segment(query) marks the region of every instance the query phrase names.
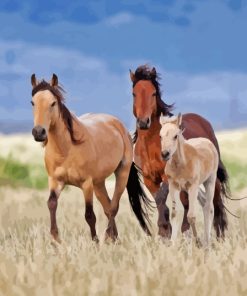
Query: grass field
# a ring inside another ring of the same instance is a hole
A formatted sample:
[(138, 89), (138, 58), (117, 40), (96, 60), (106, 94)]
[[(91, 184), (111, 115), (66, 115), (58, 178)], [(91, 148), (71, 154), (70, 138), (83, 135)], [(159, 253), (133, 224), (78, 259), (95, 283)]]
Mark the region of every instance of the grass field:
[[(89, 229), (84, 218), (84, 198), (79, 190), (70, 187), (64, 191), (59, 202), (57, 217), (62, 244), (58, 246), (51, 243), (49, 232), (49, 213), (46, 203), (48, 196), (42, 156), (42, 148), (28, 136), (0, 136), (0, 295), (134, 295), (247, 295), (247, 202), (227, 202), (227, 207), (242, 217), (238, 219), (229, 216), (229, 229), (225, 242), (218, 243), (213, 237), (213, 246), (208, 260), (205, 264), (203, 251), (196, 248), (190, 239), (182, 237), (180, 233), (173, 243), (159, 241), (156, 224), (157, 216), (156, 211), (152, 215), (153, 238), (147, 238), (141, 230), (130, 209), (126, 193), (122, 198), (117, 222), (120, 238), (119, 244), (104, 244), (104, 232), (107, 221), (99, 204), (95, 199), (95, 211), (97, 219), (97, 229), (100, 239), (99, 247), (90, 241)], [(247, 157), (245, 153), (247, 146), (247, 130), (218, 134), (222, 155), (230, 175), (234, 198), (246, 194), (246, 180)], [(114, 180), (108, 180), (107, 187), (110, 193), (114, 190)], [(198, 226), (199, 234), (202, 235), (202, 216), (200, 212)]]

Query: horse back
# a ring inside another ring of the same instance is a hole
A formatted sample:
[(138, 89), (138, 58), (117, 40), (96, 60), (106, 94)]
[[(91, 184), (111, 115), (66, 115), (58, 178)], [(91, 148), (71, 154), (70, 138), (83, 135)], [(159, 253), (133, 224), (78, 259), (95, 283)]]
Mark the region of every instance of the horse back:
[(184, 134), (185, 139), (189, 140), (188, 139), (201, 137), (209, 139), (214, 145), (219, 153), (219, 146), (212, 126), (209, 121), (208, 121), (200, 115), (192, 113), (187, 113), (183, 115), (182, 128), (183, 126), (184, 131), (183, 136)]

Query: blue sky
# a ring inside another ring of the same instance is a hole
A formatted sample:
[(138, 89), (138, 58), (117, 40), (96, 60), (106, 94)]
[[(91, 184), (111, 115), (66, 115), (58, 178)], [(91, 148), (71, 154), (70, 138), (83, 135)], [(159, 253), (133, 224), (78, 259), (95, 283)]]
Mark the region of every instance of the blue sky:
[(132, 111), (131, 85), (128, 74), (128, 68), (134, 69), (144, 62), (156, 66), (157, 71), (161, 73), (162, 81), (163, 99), (169, 103), (175, 102), (177, 107), (176, 112), (197, 112), (209, 118), (218, 129), (228, 125), (232, 121), (247, 122), (247, 42), (246, 38), (247, 20), (247, 0), (127, 0), (123, 1), (109, 0), (78, 1), (60, 0), (41, 1), (1, 0), (0, 5), (0, 120), (32, 120), (30, 104), (30, 75), (34, 72), (40, 77), (50, 78), (52, 72), (56, 73), (67, 92), (67, 105), (77, 114), (89, 112), (105, 112), (113, 114), (121, 118), (129, 128), (133, 128), (134, 122)]

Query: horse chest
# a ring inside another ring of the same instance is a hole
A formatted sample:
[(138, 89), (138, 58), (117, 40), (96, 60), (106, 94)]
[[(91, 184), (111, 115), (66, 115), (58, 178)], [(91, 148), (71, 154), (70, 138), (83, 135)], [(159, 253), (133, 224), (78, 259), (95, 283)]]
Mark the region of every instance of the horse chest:
[(52, 162), (54, 163), (49, 162), (46, 164), (47, 168), (48, 174), (58, 181), (69, 185), (80, 186), (82, 183), (85, 177), (83, 174), (83, 165), (78, 163), (70, 160), (62, 161), (61, 160), (58, 162)]
[(174, 168), (167, 164), (166, 169), (166, 174), (168, 178), (168, 180), (173, 182), (174, 186), (179, 190), (181, 190), (188, 191), (188, 190), (192, 183), (193, 183), (191, 178), (190, 173), (186, 172), (188, 171), (182, 168), (178, 168), (174, 169)]
[(151, 179), (156, 183), (160, 183), (162, 178), (162, 176), (164, 173), (164, 164), (161, 159), (160, 154), (160, 150), (155, 143), (148, 145), (144, 145), (143, 141), (137, 141), (134, 151), (134, 160), (137, 165), (142, 169), (143, 175), (147, 178)]

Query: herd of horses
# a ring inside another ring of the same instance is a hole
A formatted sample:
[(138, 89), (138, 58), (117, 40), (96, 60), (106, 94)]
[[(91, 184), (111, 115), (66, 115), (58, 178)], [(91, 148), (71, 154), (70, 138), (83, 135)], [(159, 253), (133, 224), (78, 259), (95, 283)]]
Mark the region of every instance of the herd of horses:
[[(136, 129), (133, 139), (119, 119), (110, 115), (102, 114), (86, 114), (78, 118), (65, 107), (64, 91), (58, 82), (58, 78), (54, 73), (50, 82), (44, 80), (38, 81), (33, 73), (31, 77), (32, 89), (32, 100), (34, 119), (34, 127), (32, 133), (36, 141), (42, 142), (45, 149), (45, 164), (48, 176), (50, 195), (48, 201), (51, 223), (51, 236), (60, 243), (59, 233), (56, 220), (56, 213), (59, 197), (65, 185), (72, 185), (82, 189), (85, 200), (85, 218), (90, 228), (92, 240), (99, 242), (96, 230), (96, 218), (93, 207), (93, 192), (101, 204), (108, 221), (105, 237), (113, 241), (119, 237), (115, 220), (119, 207), (120, 199), (126, 187), (131, 207), (145, 233), (151, 237), (149, 214), (149, 209), (153, 208), (153, 202), (147, 196), (142, 185), (142, 179), (155, 201), (158, 212), (158, 232), (161, 237), (170, 239), (172, 232), (169, 209), (166, 203), (168, 194), (173, 201), (172, 218), (176, 215), (176, 196), (180, 197), (184, 210), (181, 232), (185, 232), (191, 227), (197, 242), (199, 242), (195, 225), (196, 218), (195, 205), (197, 198), (203, 208), (204, 218), (204, 234), (205, 246), (209, 246), (211, 227), (214, 226), (217, 238), (224, 238), (228, 223), (225, 207), (223, 201), (225, 197), (229, 197), (228, 175), (220, 156), (219, 146), (213, 128), (207, 120), (196, 114), (191, 113), (176, 117), (172, 115), (173, 106), (165, 103), (162, 99), (159, 82), (160, 78), (155, 69), (143, 64), (137, 68), (135, 72), (130, 71), (130, 76), (133, 86), (133, 113), (136, 119)], [(116, 179), (113, 197), (109, 197), (105, 184), (106, 180), (114, 172)], [(199, 187), (204, 184), (205, 192)]]

